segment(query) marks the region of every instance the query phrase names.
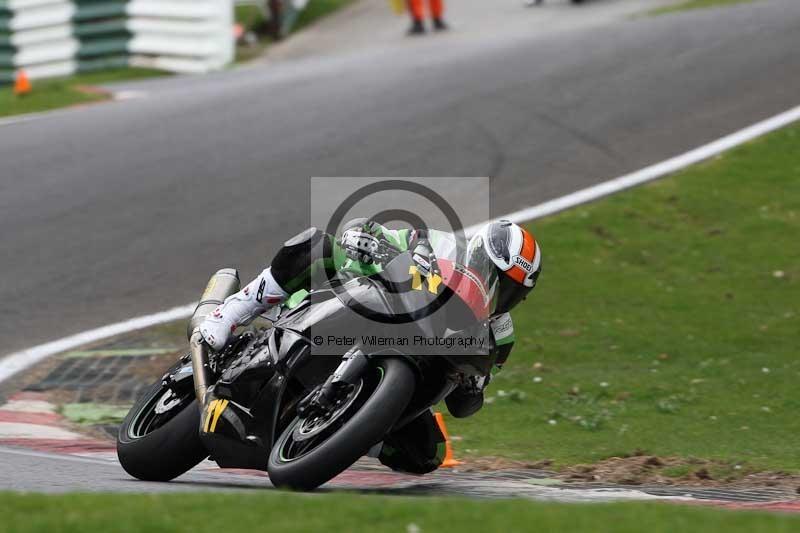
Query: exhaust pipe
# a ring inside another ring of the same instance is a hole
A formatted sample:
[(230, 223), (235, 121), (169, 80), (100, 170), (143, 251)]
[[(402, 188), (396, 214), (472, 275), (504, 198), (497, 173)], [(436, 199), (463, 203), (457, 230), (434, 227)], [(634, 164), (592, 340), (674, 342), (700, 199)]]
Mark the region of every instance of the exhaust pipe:
[(201, 407), (204, 405), (204, 399), (208, 388), (209, 378), (208, 355), (208, 347), (205, 343), (198, 327), (195, 330), (190, 339), (190, 348), (194, 385), (194, 389), (196, 397)]
[(212, 313), (227, 297), (239, 291), (240, 287), (240, 280), (236, 269), (221, 269), (211, 277), (201, 298), (189, 322), (187, 329), (187, 336), (189, 340), (196, 398), (202, 406), (210, 382), (208, 352), (208, 346), (204, 341), (199, 329), (200, 325), (208, 314)]

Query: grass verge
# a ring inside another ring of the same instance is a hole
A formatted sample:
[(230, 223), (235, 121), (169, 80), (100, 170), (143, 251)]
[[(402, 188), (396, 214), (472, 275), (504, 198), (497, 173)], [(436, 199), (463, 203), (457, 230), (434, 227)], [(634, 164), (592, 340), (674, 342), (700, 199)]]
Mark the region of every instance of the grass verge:
[(166, 75), (161, 71), (138, 68), (123, 68), (100, 72), (81, 74), (66, 78), (58, 78), (31, 82), (34, 90), (25, 96), (16, 96), (10, 86), (0, 88), (0, 117), (29, 113), (46, 111), (63, 107), (94, 102), (109, 99), (108, 95), (101, 92), (84, 89), (81, 87), (126, 80), (131, 80)]
[(74, 423), (86, 425), (103, 424), (120, 424), (124, 419), (131, 407), (130, 405), (125, 406), (90, 403), (69, 403), (61, 406), (61, 414), (68, 420)]
[(652, 15), (658, 15), (688, 10), (698, 9), (731, 5), (757, 1), (755, 0), (686, 0), (679, 3), (655, 9), (648, 13)]
[[(258, 35), (258, 41), (251, 44), (238, 44), (235, 59), (239, 62), (245, 62), (260, 56), (269, 45), (276, 41), (264, 33), (267, 23), (263, 10), (257, 5), (240, 5), (235, 7), (235, 19), (246, 31), (250, 31)], [(298, 17), (291, 29), (290, 35), (309, 26), (318, 20), (334, 12), (351, 3), (354, 0), (309, 0), (308, 4)]]
[(451, 434), (459, 435), (458, 450), (475, 455), (495, 455), (527, 460), (550, 459), (557, 467), (643, 453), (720, 461), (734, 471), (765, 469), (800, 471), (795, 439), (800, 430), (798, 393), (800, 305), (800, 127), (794, 125), (682, 173), (531, 224), (543, 247), (544, 270), (535, 293), (514, 314), (518, 342), (507, 367), (494, 378), (484, 410), (472, 419), (449, 421)]
[(307, 7), (300, 13), (292, 31), (297, 32), (310, 25), (316, 21), (334, 12), (351, 3), (354, 0), (309, 0)]
[(352, 531), (393, 532), (458, 531), (463, 533), (494, 531), (551, 531), (632, 533), (646, 530), (651, 533), (672, 533), (676, 531), (719, 531), (748, 533), (797, 531), (800, 520), (795, 516), (640, 503), (582, 505), (546, 504), (519, 500), (491, 501), (434, 498), (376, 497), (352, 494), (328, 494), (324, 496), (267, 493), (255, 494), (190, 494), (124, 495), (96, 494), (44, 495), (4, 493), (0, 505), (3, 516), (0, 531), (28, 532), (51, 531), (87, 533), (105, 531), (133, 532), (190, 531), (196, 533), (207, 531), (258, 531), (268, 524), (270, 531)]

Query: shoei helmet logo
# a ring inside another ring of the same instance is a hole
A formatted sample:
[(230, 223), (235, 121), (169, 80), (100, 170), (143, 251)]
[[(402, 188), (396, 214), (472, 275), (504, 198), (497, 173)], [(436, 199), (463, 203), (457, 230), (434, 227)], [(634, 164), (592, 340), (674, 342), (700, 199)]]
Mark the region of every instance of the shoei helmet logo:
[(521, 256), (517, 255), (514, 259), (515, 264), (519, 266), (529, 273), (533, 271), (533, 267), (531, 263)]

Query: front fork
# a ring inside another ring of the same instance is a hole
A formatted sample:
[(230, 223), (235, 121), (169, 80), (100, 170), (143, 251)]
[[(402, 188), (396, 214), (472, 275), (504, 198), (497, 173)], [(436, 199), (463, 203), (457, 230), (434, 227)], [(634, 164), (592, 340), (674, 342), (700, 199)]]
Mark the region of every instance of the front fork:
[(298, 404), (297, 413), (300, 418), (305, 418), (310, 415), (328, 412), (334, 408), (339, 394), (344, 390), (348, 390), (357, 385), (359, 380), (369, 364), (369, 359), (359, 348), (355, 347), (345, 354), (340, 364), (322, 385), (317, 387)]

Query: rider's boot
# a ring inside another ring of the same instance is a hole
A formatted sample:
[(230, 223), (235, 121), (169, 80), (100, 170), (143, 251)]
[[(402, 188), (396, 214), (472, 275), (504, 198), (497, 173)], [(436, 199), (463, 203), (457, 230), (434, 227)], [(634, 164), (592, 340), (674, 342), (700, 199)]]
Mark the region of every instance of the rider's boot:
[(414, 19), (408, 31), (408, 35), (422, 35), (426, 33), (425, 25), (423, 21), (419, 19)]
[(200, 332), (204, 340), (215, 350), (221, 350), (227, 343), (231, 334), (238, 326), (247, 324), (268, 309), (285, 301), (288, 295), (274, 278), (271, 272), (271, 268), (267, 268), (256, 278), (240, 291), (230, 296), (209, 315), (200, 325)]

